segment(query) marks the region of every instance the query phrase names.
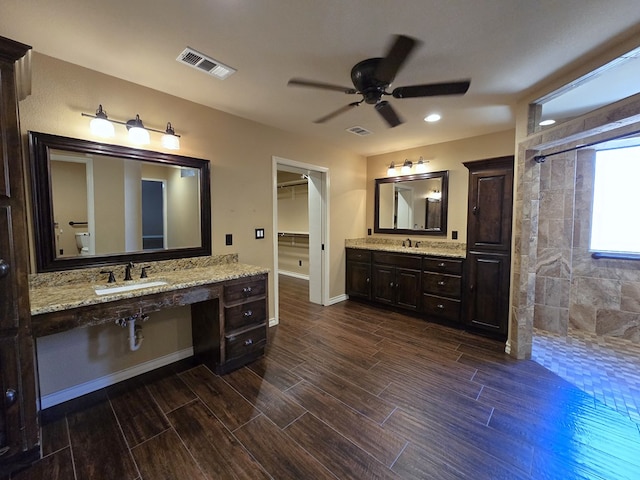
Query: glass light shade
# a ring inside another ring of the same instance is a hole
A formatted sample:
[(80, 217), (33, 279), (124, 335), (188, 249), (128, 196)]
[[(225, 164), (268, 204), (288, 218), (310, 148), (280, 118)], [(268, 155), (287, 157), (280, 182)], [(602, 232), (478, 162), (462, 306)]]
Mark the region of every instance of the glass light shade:
[(150, 143), (150, 139), (149, 132), (145, 129), (141, 127), (131, 127), (128, 134), (131, 141), (136, 144), (142, 145), (146, 145)]
[(161, 139), (161, 144), (162, 142), (163, 147), (172, 150), (179, 150), (180, 146), (179, 138), (177, 136), (170, 134), (164, 134)]
[(401, 168), (401, 173), (403, 174), (407, 174), (411, 173), (412, 163), (411, 161), (407, 160), (406, 160)]
[(427, 171), (427, 167), (423, 159), (422, 158), (417, 162), (416, 167), (416, 173), (426, 173)]
[(387, 173), (388, 176), (395, 176), (396, 173), (395, 164), (392, 162), (388, 168)]
[(105, 118), (97, 118), (93, 118), (90, 123), (90, 129), (93, 135), (107, 138), (108, 137), (115, 137), (115, 132), (113, 124)]

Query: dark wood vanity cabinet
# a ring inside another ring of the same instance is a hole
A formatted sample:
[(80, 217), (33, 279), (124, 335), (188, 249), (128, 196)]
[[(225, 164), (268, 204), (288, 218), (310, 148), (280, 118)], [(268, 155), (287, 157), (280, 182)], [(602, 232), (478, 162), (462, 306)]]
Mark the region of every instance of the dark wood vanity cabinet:
[(16, 90), (15, 63), (26, 54), (31, 47), (0, 37), (0, 389), (0, 477), (29, 464), (39, 456), (39, 434), (37, 418), (34, 365), (34, 348), (31, 333), (28, 276), (28, 246), (22, 153)]
[(206, 364), (220, 374), (226, 373), (249, 363), (263, 355), (267, 343), (268, 323), (267, 288), (267, 275), (263, 274), (224, 282), (221, 297), (217, 300), (222, 303), (216, 309), (209, 303), (202, 302), (192, 305), (192, 332), (194, 352), (196, 359)]
[(461, 316), (461, 298), (463, 263), (463, 259), (445, 259), (437, 257), (424, 257), (422, 267), (422, 310), (426, 315), (440, 318), (448, 322), (459, 323)]
[(372, 252), (372, 300), (381, 303), (413, 311), (418, 311), (420, 306), (421, 264), (421, 259), (420, 255), (398, 254), (383, 252)]
[(367, 300), (371, 298), (371, 252), (364, 250), (346, 248), (346, 293), (353, 298), (359, 298)]
[(508, 323), (510, 280), (512, 211), (513, 207), (513, 156), (509, 156), (464, 163), (469, 170), (469, 193), (467, 235), (467, 267), (465, 289), (466, 306), (465, 311), (465, 322), (467, 326), (503, 337), (507, 335)]

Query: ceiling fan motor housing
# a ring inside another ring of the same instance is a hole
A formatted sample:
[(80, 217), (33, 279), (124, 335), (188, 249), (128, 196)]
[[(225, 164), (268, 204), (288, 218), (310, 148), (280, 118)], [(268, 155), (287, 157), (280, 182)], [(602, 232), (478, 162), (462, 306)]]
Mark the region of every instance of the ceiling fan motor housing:
[(363, 95), (364, 101), (368, 104), (377, 104), (381, 98), (389, 84), (376, 79), (375, 73), (382, 58), (369, 58), (358, 63), (351, 69), (351, 79), (357, 91)]

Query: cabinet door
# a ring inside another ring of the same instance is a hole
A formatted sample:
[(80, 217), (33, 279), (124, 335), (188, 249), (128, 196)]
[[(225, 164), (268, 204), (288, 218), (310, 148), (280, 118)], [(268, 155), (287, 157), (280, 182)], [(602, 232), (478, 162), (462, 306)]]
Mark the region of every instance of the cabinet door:
[(421, 298), (420, 285), (421, 275), (421, 271), (401, 268), (397, 268), (395, 277), (396, 293), (396, 302), (399, 307), (411, 310), (418, 310)]
[(396, 289), (395, 284), (395, 268), (391, 266), (380, 265), (374, 264), (372, 268), (372, 299), (382, 303), (391, 304), (395, 303), (395, 293)]
[(371, 267), (369, 263), (347, 261), (346, 272), (346, 292), (351, 297), (369, 299), (371, 290)]
[(30, 316), (28, 278), (28, 240), (27, 236), (22, 152), (19, 128), (14, 69), (14, 61), (26, 54), (27, 46), (0, 37), (0, 242), (0, 382), (2, 399), (0, 405), (0, 476), (27, 463), (39, 455), (34, 370), (34, 353), (30, 327)]
[(466, 322), (469, 326), (502, 335), (507, 334), (508, 310), (509, 303), (510, 259), (509, 255), (485, 253), (469, 253), (467, 259), (468, 272)]
[(468, 234), (467, 249), (474, 250), (509, 252), (511, 244), (511, 228), (513, 193), (513, 167), (498, 168), (476, 171), (470, 169), (469, 188), (468, 223)]

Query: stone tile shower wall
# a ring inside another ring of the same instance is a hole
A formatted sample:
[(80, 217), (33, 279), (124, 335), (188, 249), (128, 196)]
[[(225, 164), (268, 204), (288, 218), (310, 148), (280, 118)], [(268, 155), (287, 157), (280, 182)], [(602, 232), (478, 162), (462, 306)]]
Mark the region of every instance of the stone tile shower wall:
[[(595, 150), (584, 150), (547, 159), (540, 167), (540, 200), (534, 319), (534, 327), (566, 335), (570, 329), (581, 330), (603, 336), (621, 337), (640, 342), (640, 262), (608, 259), (593, 259), (589, 251), (595, 159)], [(631, 204), (629, 221), (636, 221), (631, 209)]]

